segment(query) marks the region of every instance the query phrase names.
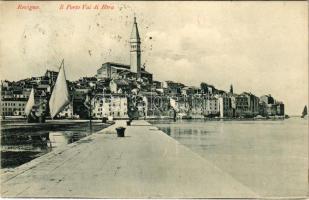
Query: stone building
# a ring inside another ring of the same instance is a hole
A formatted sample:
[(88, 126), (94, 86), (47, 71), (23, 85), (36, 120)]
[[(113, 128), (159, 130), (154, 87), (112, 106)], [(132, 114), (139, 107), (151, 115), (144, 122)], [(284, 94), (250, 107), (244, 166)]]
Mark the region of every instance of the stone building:
[(132, 30), (130, 38), (130, 65), (111, 62), (107, 62), (103, 64), (102, 65), (97, 71), (96, 77), (99, 79), (103, 79), (106, 78), (110, 79), (117, 78), (123, 78), (123, 76), (127, 76), (125, 78), (129, 79), (133, 78), (140, 81), (147, 81), (151, 83), (153, 79), (153, 78), (152, 74), (146, 71), (144, 67), (141, 67), (141, 42), (137, 24), (136, 19), (134, 16), (134, 21)]
[(127, 98), (125, 95), (119, 94), (114, 94), (112, 95), (109, 94), (105, 95), (97, 95), (95, 96), (97, 97), (93, 98), (92, 106), (93, 104), (92, 111), (92, 116), (95, 118), (100, 119), (103, 117), (107, 117), (111, 116), (114, 118), (119, 118), (117, 119), (124, 118), (128, 118), (127, 107)]
[(277, 101), (270, 95), (264, 95), (260, 97), (260, 115), (263, 116), (276, 116), (274, 115), (280, 116), (284, 116), (285, 113), (284, 108), (284, 104), (281, 102)]
[(19, 99), (13, 98), (9, 98), (11, 99), (2, 99), (0, 105), (1, 116), (25, 116), (25, 111), (24, 113), (25, 106), (27, 102), (27, 99), (25, 98), (17, 98)]
[(226, 96), (221, 96), (218, 98), (219, 104), (220, 116), (221, 118), (228, 117), (233, 117), (233, 116), (232, 99), (230, 97)]
[(219, 107), (219, 101), (217, 97), (209, 97), (204, 99), (204, 110), (203, 112), (204, 116), (209, 117), (219, 116), (220, 112)]
[(260, 110), (259, 99), (259, 98), (252, 94), (250, 93), (244, 92), (241, 94), (236, 96), (236, 116), (239, 117), (254, 117), (258, 115)]
[(72, 119), (74, 117), (73, 110), (73, 102), (72, 102), (64, 108), (58, 115), (57, 117), (62, 118)]

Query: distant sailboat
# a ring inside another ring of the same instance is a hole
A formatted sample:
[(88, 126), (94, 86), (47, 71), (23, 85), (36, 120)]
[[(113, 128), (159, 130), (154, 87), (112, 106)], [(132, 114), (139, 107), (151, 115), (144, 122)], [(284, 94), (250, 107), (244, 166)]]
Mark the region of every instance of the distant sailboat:
[(69, 92), (68, 89), (67, 82), (65, 74), (64, 65), (64, 60), (62, 60), (62, 61), (57, 79), (53, 89), (52, 95), (51, 95), (49, 103), (50, 113), (52, 119), (66, 107), (70, 102)]
[(301, 118), (303, 118), (307, 117), (307, 106), (305, 106), (303, 110)]

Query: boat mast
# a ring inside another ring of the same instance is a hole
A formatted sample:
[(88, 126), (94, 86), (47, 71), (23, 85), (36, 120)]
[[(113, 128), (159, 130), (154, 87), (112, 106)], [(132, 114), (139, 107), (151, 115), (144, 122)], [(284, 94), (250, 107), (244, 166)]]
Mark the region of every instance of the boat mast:
[(66, 77), (64, 67), (64, 59), (63, 59), (60, 66), (59, 71), (56, 82), (53, 88), (49, 103), (50, 113), (52, 119), (67, 106), (70, 102), (69, 94)]

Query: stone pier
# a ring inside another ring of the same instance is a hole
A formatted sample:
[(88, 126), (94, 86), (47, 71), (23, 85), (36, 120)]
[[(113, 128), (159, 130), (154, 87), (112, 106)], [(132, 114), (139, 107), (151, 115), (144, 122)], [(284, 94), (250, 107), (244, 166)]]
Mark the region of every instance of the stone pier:
[[(115, 198), (233, 198), (258, 197), (255, 193), (232, 177), (175, 140), (145, 121), (132, 121), (132, 126), (127, 127), (125, 121), (118, 121), (113, 125), (81, 140), (51, 152), (26, 164), (1, 174), (1, 197), (38, 197)], [(118, 138), (115, 132), (115, 128), (123, 125), (126, 129), (124, 138)]]

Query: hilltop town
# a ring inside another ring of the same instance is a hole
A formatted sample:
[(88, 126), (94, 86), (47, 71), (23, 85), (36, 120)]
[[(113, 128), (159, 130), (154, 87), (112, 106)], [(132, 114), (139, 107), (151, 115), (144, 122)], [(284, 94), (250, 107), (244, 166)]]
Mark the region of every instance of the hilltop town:
[[(235, 95), (232, 84), (228, 92), (215, 88), (215, 86), (202, 82), (199, 87), (190, 86), (172, 81), (165, 81), (161, 82), (153, 79), (153, 74), (147, 71), (145, 66), (141, 65), (141, 41), (135, 16), (130, 39), (130, 64), (126, 64), (111, 62), (106, 62), (99, 66), (95, 75), (91, 77), (83, 77), (75, 81), (67, 81), (71, 98), (71, 102), (58, 116), (58, 118), (71, 118), (88, 119), (89, 117), (99, 119), (110, 116), (114, 118), (128, 118), (128, 109), (134, 104), (138, 111), (139, 117), (148, 118), (158, 118), (171, 117), (176, 112), (178, 117), (187, 118), (212, 118), (216, 117), (221, 118), (247, 118), (262, 117), (266, 118), (279, 116), (284, 118), (284, 106), (283, 102), (278, 101), (270, 95), (265, 95), (258, 97), (250, 92), (245, 92)], [(24, 109), (30, 94), (31, 89), (35, 88), (35, 94), (36, 108), (37, 112), (44, 112), (48, 115), (48, 106), (46, 106), (57, 78), (58, 72), (47, 70), (43, 76), (29, 78), (17, 81), (11, 81), (5, 80), (1, 82), (1, 116), (4, 117), (10, 116), (25, 117)]]

